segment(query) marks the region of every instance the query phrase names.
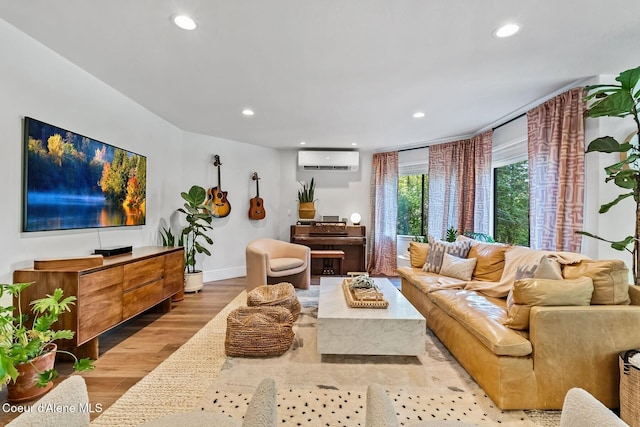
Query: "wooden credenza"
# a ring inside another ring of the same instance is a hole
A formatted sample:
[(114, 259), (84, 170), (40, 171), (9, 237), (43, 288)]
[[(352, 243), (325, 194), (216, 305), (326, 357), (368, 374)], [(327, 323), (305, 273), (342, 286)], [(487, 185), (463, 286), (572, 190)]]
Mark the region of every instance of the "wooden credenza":
[(13, 275), (14, 282), (36, 282), (23, 291), (21, 304), (23, 312), (30, 312), (29, 302), (33, 300), (53, 293), (56, 288), (62, 288), (65, 297), (73, 295), (78, 298), (70, 312), (61, 315), (55, 327), (59, 329), (68, 329), (75, 332), (73, 339), (57, 341), (59, 347), (71, 350), (76, 356), (97, 359), (99, 354), (98, 335), (156, 305), (163, 312), (171, 311), (171, 297), (184, 288), (184, 257), (183, 248), (159, 247), (152, 246), (134, 249), (132, 253), (106, 258), (98, 261), (100, 265), (87, 267), (75, 262), (71, 259), (69, 263), (34, 263), (34, 268), (16, 270)]

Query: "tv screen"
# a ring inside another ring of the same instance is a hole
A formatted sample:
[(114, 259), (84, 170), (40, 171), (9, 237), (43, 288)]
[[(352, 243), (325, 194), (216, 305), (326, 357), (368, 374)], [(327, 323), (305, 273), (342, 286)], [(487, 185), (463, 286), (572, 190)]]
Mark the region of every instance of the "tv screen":
[(88, 228), (144, 225), (146, 216), (146, 157), (25, 116), (23, 140), (23, 213), (22, 230), (26, 232)]

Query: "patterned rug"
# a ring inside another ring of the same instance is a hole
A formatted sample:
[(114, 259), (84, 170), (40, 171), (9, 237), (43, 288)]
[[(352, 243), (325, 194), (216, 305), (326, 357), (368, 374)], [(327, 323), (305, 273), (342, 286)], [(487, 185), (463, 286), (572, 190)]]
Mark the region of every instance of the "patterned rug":
[(373, 382), (383, 384), (392, 400), (402, 426), (421, 420), (461, 420), (479, 425), (554, 426), (559, 425), (559, 413), (552, 411), (500, 411), (434, 336), (427, 334), (426, 351), (423, 357), (379, 356), (319, 356), (315, 350), (315, 328), (317, 309), (318, 286), (313, 286), (309, 291), (297, 291), (303, 309), (295, 326), (296, 338), (291, 349), (280, 357), (262, 359), (242, 358), (227, 358), (224, 354), (226, 318), (230, 311), (246, 303), (246, 292), (242, 293), (190, 340), (133, 387), (91, 424), (95, 426), (134, 426), (164, 415), (202, 409), (226, 414), (241, 420), (256, 385), (265, 377), (275, 378), (278, 392), (280, 424), (310, 426), (353, 426), (364, 425), (367, 385)]
[(294, 327), (296, 335), (292, 348), (280, 357), (263, 359), (230, 357), (225, 361), (218, 376), (201, 401), (200, 409), (222, 413), (238, 419), (242, 418), (255, 387), (265, 377), (275, 378), (278, 391), (278, 415), (282, 425), (364, 426), (365, 422), (366, 390), (369, 383), (378, 383), (384, 386), (392, 400), (401, 426), (424, 420), (459, 420), (479, 425), (548, 426), (558, 425), (558, 413), (528, 414), (523, 411), (501, 411), (457, 362), (440, 342), (429, 331), (425, 346), (425, 355), (420, 357), (392, 356), (319, 355), (316, 351), (316, 334), (318, 285), (307, 291), (297, 291), (302, 307), (301, 314)]

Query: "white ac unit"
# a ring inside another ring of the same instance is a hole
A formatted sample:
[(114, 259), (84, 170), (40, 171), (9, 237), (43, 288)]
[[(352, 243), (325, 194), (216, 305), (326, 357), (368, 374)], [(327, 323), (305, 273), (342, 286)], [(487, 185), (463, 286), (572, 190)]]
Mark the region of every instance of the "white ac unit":
[(353, 171), (358, 171), (359, 167), (359, 152), (355, 151), (298, 151), (298, 167), (302, 170), (330, 170)]

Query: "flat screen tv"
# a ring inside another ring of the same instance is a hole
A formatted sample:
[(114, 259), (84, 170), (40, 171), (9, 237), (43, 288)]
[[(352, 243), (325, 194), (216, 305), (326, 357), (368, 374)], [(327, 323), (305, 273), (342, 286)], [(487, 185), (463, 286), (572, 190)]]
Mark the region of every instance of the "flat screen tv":
[(146, 216), (146, 157), (25, 116), (23, 139), (23, 209), (22, 228), (24, 232), (144, 225)]

